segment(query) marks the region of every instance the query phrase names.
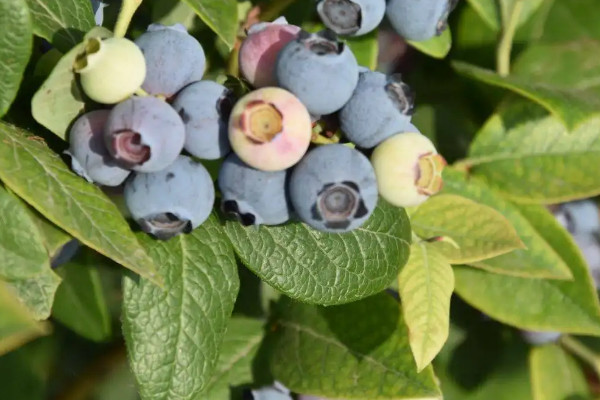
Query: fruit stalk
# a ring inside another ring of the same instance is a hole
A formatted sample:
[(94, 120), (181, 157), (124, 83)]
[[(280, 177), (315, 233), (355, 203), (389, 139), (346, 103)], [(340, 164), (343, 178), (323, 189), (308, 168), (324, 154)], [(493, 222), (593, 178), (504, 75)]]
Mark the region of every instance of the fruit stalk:
[(523, 8), (524, 0), (518, 0), (514, 5), (510, 13), (508, 11), (504, 6), (502, 9), (502, 19), (503, 29), (497, 49), (497, 73), (502, 76), (508, 76), (510, 73), (510, 67), (512, 47), (514, 38)]
[(125, 37), (127, 31), (134, 14), (141, 4), (143, 0), (123, 0), (122, 4), (114, 30), (114, 37)]

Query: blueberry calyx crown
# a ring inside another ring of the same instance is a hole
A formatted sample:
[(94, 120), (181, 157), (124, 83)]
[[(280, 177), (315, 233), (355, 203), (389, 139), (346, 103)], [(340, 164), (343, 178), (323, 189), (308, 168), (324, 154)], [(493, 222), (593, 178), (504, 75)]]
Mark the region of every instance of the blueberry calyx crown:
[(96, 38), (92, 37), (85, 42), (83, 51), (79, 54), (77, 56), (73, 65), (74, 71), (78, 73), (85, 73), (89, 71), (92, 67), (94, 60), (99, 57), (99, 54), (102, 48), (102, 42), (100, 38)]
[(298, 35), (298, 41), (304, 45), (309, 50), (313, 53), (319, 56), (332, 55), (340, 55), (344, 50), (344, 43), (337, 40), (337, 35), (329, 29), (326, 29), (319, 32), (312, 34), (302, 30)]
[(322, 7), (321, 16), (325, 24), (332, 29), (338, 34), (343, 35), (348, 35), (353, 34), (359, 31), (362, 25), (362, 11), (361, 6), (350, 0), (323, 0)]
[(330, 183), (323, 186), (312, 209), (313, 217), (316, 220), (324, 220), (326, 228), (333, 229), (347, 229), (354, 218), (360, 218), (368, 213), (361, 196), (359, 187), (354, 182), (347, 181), (339, 183)]
[(243, 226), (250, 226), (255, 225), (256, 221), (256, 217), (250, 213), (242, 213), (236, 200), (225, 200), (222, 204), (222, 211), (226, 214), (236, 218)]
[(283, 129), (283, 115), (274, 104), (260, 100), (256, 100), (248, 103), (242, 114), (240, 121), (241, 128), (244, 134), (251, 140), (258, 143), (267, 143), (272, 141)]
[(161, 240), (167, 240), (181, 233), (190, 233), (192, 230), (192, 225), (190, 220), (180, 218), (173, 213), (169, 212), (159, 213), (139, 220), (138, 222), (142, 230), (152, 235)]
[(438, 154), (428, 153), (421, 156), (418, 161), (416, 178), (415, 183), (418, 193), (424, 195), (431, 196), (439, 192), (443, 186), (443, 182), (442, 173), (444, 168), (447, 164), (444, 158)]
[(141, 165), (150, 159), (151, 155), (150, 147), (141, 142), (141, 135), (136, 132), (128, 130), (121, 130), (112, 134), (112, 142), (113, 152), (116, 159), (130, 165)]
[(385, 91), (396, 107), (402, 114), (409, 116), (413, 114), (414, 112), (415, 95), (413, 90), (407, 84), (402, 81), (400, 74), (393, 74), (388, 78), (388, 82), (385, 86)]

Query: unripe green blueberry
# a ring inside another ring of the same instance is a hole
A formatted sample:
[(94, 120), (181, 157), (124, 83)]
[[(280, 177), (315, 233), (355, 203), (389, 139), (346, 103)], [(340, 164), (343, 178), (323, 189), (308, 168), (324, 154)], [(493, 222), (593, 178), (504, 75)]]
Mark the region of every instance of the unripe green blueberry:
[(425, 136), (416, 132), (409, 132), (395, 135), (381, 143), (373, 152), (371, 159), (377, 178), (380, 195), (391, 204), (400, 207), (417, 206), (441, 190), (443, 184), (442, 173), (446, 163), (443, 157), (439, 155), (433, 143)]
[(133, 42), (125, 38), (116, 38), (102, 39), (98, 38), (89, 38), (85, 44), (84, 52), (77, 57), (73, 69), (79, 74), (81, 86), (88, 97), (97, 102), (105, 104), (114, 104), (122, 101), (138, 90), (144, 81), (146, 74), (146, 65), (143, 53)]

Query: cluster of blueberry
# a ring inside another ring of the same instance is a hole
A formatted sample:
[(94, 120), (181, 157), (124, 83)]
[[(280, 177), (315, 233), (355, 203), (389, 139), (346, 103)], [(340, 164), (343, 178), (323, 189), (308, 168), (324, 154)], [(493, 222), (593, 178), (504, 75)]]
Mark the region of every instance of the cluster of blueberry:
[[(88, 112), (76, 120), (70, 132), (70, 152), (73, 170), (93, 183), (109, 186), (124, 185), (125, 202), (132, 216), (145, 231), (162, 240), (189, 232), (209, 218), (215, 198), (215, 190), (209, 173), (197, 159), (212, 160), (224, 158), (218, 177), (223, 212), (236, 215), (243, 225), (276, 225), (288, 221), (293, 215), (319, 231), (341, 233), (361, 227), (375, 209), (379, 195), (398, 207), (418, 205), (440, 189), (444, 161), (431, 142), (411, 124), (413, 97), (409, 87), (397, 76), (389, 76), (360, 67), (350, 48), (338, 39), (336, 33), (358, 35), (372, 30), (380, 23), (385, 11), (385, 1), (321, 0), (318, 4), (319, 15), (330, 29), (311, 34), (281, 19), (251, 26), (239, 52), (240, 72), (255, 89), (239, 99), (234, 99), (231, 91), (216, 82), (202, 80), (206, 62), (202, 46), (181, 26), (152, 25), (134, 43), (124, 38), (89, 39), (75, 65), (84, 93), (96, 102), (115, 105), (112, 109)], [(388, 14), (394, 26), (416, 9), (431, 9), (427, 15), (431, 36), (441, 29), (454, 2), (450, 0), (439, 0), (411, 8), (412, 0), (388, 2)], [(320, 145), (310, 150), (314, 126), (323, 117), (333, 115), (349, 143)], [(353, 146), (371, 152), (371, 161), (359, 150)], [(185, 150), (192, 157), (180, 154)]]

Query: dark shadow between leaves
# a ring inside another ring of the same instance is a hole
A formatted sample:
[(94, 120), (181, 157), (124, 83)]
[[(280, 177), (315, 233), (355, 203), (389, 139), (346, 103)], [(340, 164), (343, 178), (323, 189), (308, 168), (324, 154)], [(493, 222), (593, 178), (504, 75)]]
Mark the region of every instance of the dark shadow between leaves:
[(78, 29), (72, 28), (64, 28), (56, 31), (52, 37), (51, 44), (55, 47), (60, 51), (64, 53), (68, 52), (69, 50), (82, 41), (86, 33)]

